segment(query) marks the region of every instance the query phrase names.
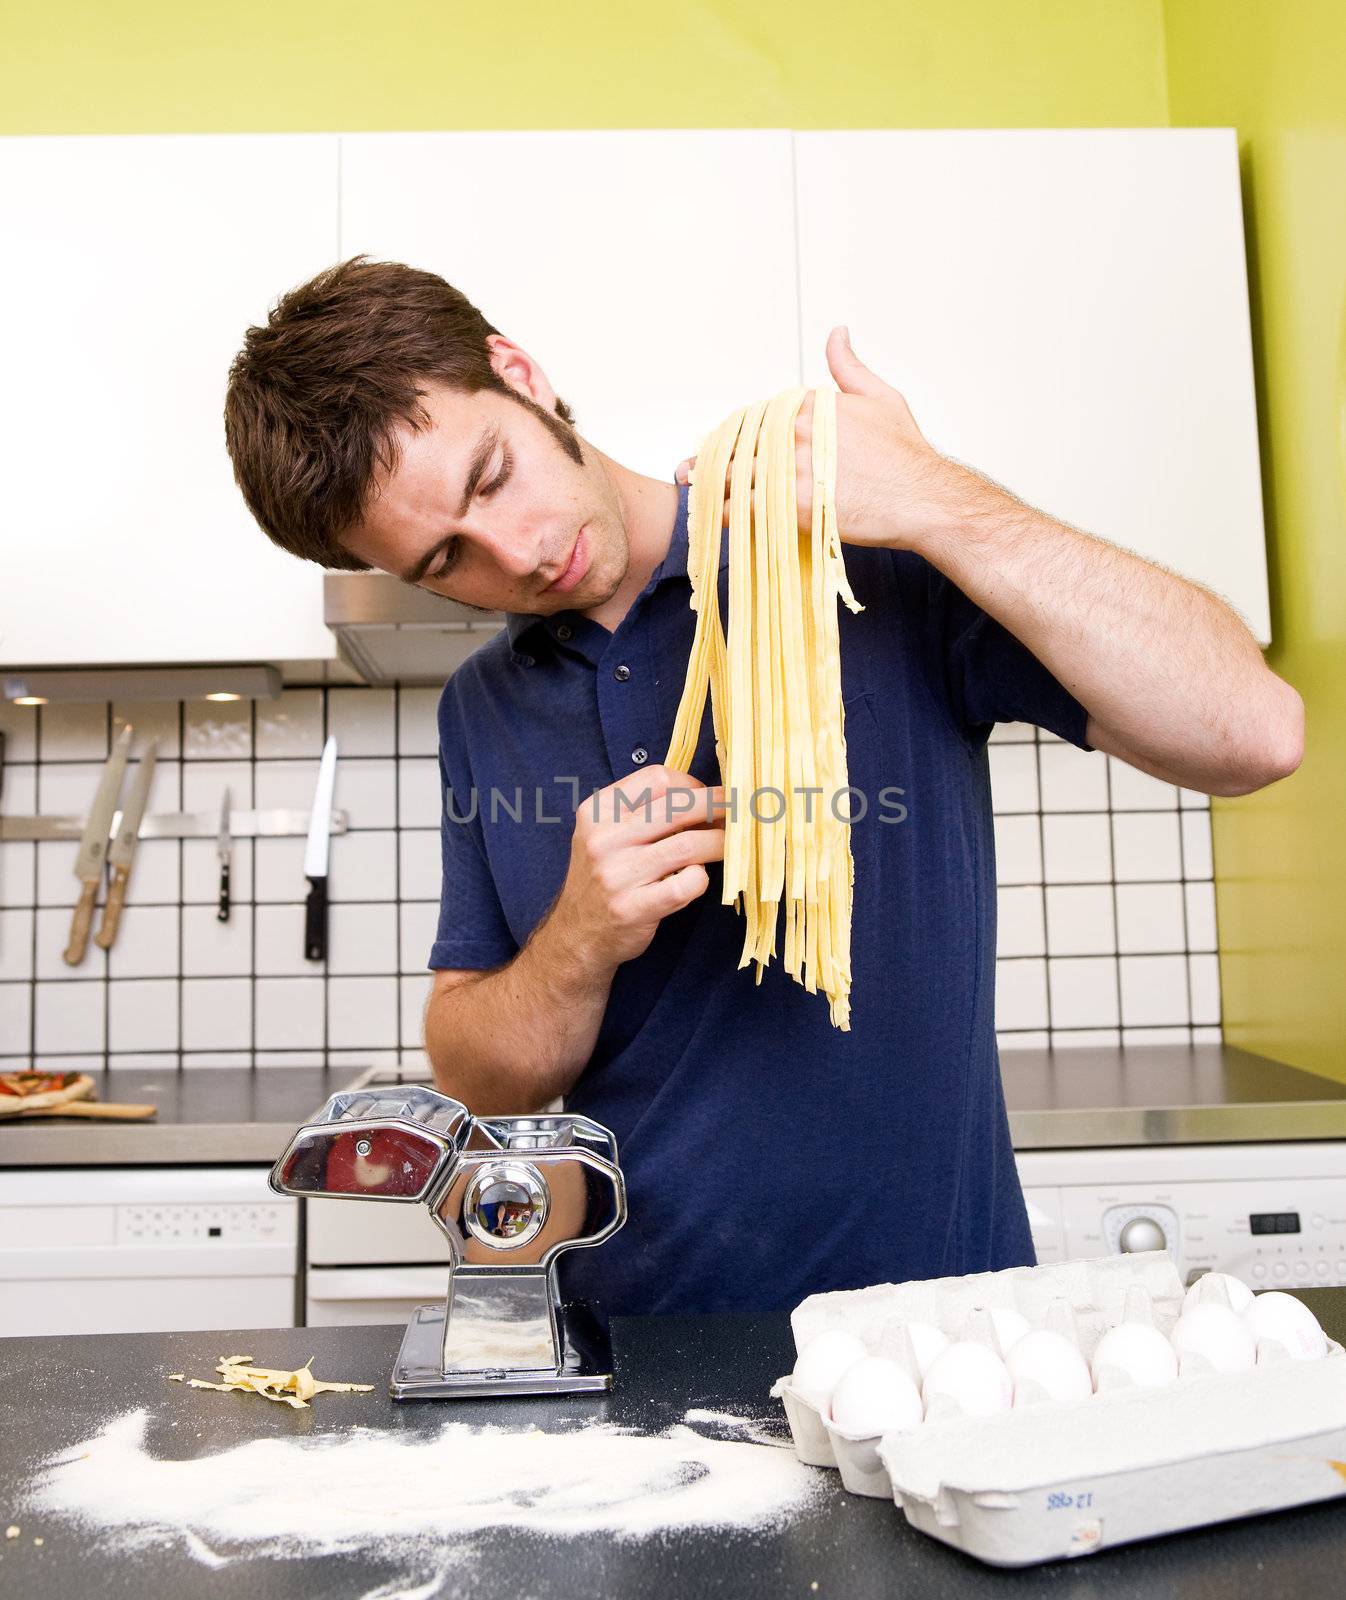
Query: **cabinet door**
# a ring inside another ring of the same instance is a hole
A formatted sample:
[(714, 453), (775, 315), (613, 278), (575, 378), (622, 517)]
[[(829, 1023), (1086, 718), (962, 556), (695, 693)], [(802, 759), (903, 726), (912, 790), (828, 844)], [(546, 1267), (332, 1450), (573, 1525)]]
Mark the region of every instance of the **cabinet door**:
[(228, 367), (248, 324), (262, 319), (277, 295), (332, 261), (336, 250), (336, 138), (250, 137), (17, 138), (0, 141), (0, 300), (8, 307), (4, 372), (0, 382), (0, 458), (5, 486), (5, 582), (0, 594), (0, 660), (15, 665), (331, 658), (335, 646), (322, 621), (321, 572), (273, 547), (250, 517), (234, 483), (223, 439), (222, 407)]
[(765, 131), (361, 134), (342, 138), (342, 255), (361, 251), (436, 271), (469, 296), (491, 322), (540, 361), (557, 393), (572, 406), (582, 435), (622, 464), (666, 481), (712, 426), (737, 405), (799, 382), (796, 270), (789, 133)]
[(1230, 600), (1266, 643), (1269, 623), (1255, 405), (1236, 141), (1232, 129), (800, 133), (796, 142), (805, 382), (824, 377), (823, 342), (832, 323), (847, 322), (861, 358), (906, 395), (919, 425), (938, 449), (978, 468), (1052, 514), (1194, 577)]

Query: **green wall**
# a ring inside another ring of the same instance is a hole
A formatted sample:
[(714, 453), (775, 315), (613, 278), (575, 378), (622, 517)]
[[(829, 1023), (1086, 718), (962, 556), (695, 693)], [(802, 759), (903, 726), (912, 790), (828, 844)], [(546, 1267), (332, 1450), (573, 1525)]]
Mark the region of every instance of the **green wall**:
[(1346, 1081), (1346, 5), (1340, 0), (1167, 0), (1165, 19), (1171, 120), (1176, 124), (1232, 124), (1240, 134), (1273, 602), (1273, 665), (1302, 692), (1308, 713), (1307, 754), (1299, 773), (1263, 793), (1215, 806), (1215, 857), (1226, 1036), (1232, 1041)]
[(0, 133), (334, 130), (481, 127), (1163, 125), (1166, 115), (1160, 0), (670, 0), (655, 6), (635, 0), (514, 0), (510, 3), (413, 0), (382, 6), (354, 0), (51, 0), (5, 6), (0, 29)]
[(0, 29), (0, 133), (130, 132), (585, 126), (1237, 126), (1243, 155), (1278, 668), (1302, 691), (1309, 710), (1309, 753), (1300, 774), (1264, 794), (1216, 806), (1216, 863), (1227, 1033), (1232, 1040), (1346, 1079), (1346, 656), (1346, 557), (1343, 285), (1346, 281), (1346, 0), (777, 0), (685, 0), (679, 5), (518, 0), (507, 8), (417, 0), (381, 10), (353, 0), (204, 0), (187, 7), (162, 0), (56, 0), (7, 8)]

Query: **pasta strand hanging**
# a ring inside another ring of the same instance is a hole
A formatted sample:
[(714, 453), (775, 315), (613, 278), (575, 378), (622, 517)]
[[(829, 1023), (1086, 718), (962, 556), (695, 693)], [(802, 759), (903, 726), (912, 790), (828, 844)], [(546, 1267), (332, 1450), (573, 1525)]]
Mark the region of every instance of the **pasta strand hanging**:
[[(689, 482), (688, 567), (696, 621), (693, 645), (666, 763), (685, 772), (693, 759), (708, 692), (726, 806), (722, 903), (741, 908), (746, 922), (739, 967), (755, 962), (757, 983), (775, 952), (778, 922), (784, 920), (784, 968), (809, 991), (827, 995), (833, 1025), (849, 1030), (854, 865), (849, 836), (849, 795), (841, 679), (838, 602), (861, 611), (847, 579), (836, 517), (836, 394), (828, 389), (812, 391), (812, 519), (807, 533), (798, 529), (795, 428), (808, 390), (794, 389), (731, 414), (702, 444)], [(726, 497), (728, 501), (728, 629), (721, 620), (718, 583)]]

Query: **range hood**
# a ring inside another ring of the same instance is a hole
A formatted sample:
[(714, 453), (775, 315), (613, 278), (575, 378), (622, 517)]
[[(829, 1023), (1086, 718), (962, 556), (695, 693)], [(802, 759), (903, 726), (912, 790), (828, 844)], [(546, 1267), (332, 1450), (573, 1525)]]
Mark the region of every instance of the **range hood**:
[(440, 685), (476, 649), (504, 625), (503, 613), (477, 611), (409, 585), (390, 575), (374, 572), (331, 572), (324, 574), (324, 620), (336, 636), (341, 658), (371, 686), (391, 683)]

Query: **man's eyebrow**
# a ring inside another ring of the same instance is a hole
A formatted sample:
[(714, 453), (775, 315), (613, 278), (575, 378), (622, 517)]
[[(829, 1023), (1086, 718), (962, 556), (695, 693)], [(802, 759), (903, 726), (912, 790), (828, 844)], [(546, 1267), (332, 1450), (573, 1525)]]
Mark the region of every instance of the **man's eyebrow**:
[[(457, 519), (464, 517), (500, 438), (499, 425), (489, 424), (479, 438), (466, 474), (461, 500), (456, 512)], [(439, 541), (419, 559), (411, 569), (402, 575), (403, 582), (414, 585), (421, 581), (434, 561), (454, 536), (449, 535)]]

